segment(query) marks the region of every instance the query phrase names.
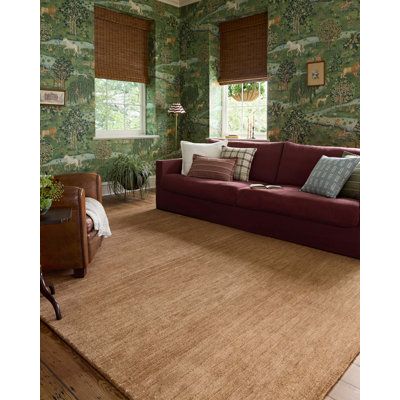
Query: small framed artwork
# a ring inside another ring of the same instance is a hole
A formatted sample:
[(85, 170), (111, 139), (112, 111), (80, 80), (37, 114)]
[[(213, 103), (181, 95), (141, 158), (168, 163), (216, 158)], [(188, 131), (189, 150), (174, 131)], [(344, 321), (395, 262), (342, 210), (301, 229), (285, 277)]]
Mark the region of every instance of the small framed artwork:
[(307, 85), (310, 86), (321, 86), (325, 85), (325, 62), (323, 61), (314, 61), (312, 62), (308, 62), (307, 65)]
[(41, 89), (40, 92), (40, 104), (42, 105), (63, 106), (65, 105), (65, 92), (66, 91), (62, 90)]

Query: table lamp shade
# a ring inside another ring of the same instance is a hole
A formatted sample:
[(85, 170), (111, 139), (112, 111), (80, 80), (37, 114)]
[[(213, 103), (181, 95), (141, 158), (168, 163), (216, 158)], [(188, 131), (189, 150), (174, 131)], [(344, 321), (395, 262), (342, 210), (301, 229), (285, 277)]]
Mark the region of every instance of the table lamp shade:
[(180, 103), (174, 103), (169, 107), (168, 112), (169, 113), (178, 114), (182, 114), (186, 113), (186, 112)]

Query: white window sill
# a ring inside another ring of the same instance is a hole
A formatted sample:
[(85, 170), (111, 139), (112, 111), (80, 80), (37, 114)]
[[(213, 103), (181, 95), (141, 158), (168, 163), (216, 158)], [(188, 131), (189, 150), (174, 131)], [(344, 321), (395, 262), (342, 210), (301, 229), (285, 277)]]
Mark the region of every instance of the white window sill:
[(128, 140), (149, 139), (155, 139), (159, 138), (159, 135), (155, 135), (137, 134), (133, 135), (127, 134), (126, 135), (122, 134), (115, 134), (109, 133), (107, 134), (103, 134), (97, 135), (92, 139), (95, 140)]
[(226, 138), (224, 134), (222, 137), (209, 137), (210, 139), (227, 140), (244, 141), (264, 141), (268, 142), (271, 140), (264, 138), (266, 137), (255, 137), (254, 139), (250, 138), (243, 137), (235, 138)]

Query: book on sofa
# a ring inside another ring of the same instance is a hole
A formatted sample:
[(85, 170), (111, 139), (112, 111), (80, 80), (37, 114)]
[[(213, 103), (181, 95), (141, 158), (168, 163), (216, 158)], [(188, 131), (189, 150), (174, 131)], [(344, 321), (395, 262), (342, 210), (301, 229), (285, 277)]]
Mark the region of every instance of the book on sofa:
[(282, 189), (282, 186), (278, 185), (266, 185), (258, 183), (254, 184), (250, 184), (250, 188), (253, 189)]

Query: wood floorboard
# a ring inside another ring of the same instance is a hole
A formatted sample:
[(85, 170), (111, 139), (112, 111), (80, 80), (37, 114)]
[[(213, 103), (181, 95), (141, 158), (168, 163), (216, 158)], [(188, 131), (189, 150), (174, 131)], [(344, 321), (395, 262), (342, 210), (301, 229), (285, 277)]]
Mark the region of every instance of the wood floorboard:
[(360, 356), (359, 354), (355, 360), (354, 359), (354, 364), (358, 365), (359, 367), (360, 365)]
[[(64, 385), (74, 396), (75, 400), (126, 400), (127, 398), (122, 394), (61, 339), (55, 334), (43, 323), (41, 323), (41, 361), (52, 371), (54, 375), (60, 378)], [(43, 384), (46, 386), (47, 391), (52, 390), (56, 394), (60, 391), (51, 380), (51, 385), (47, 384), (47, 370), (45, 368), (43, 372), (46, 380)], [(64, 399), (63, 397), (48, 397), (53, 400)], [(47, 397), (42, 398), (47, 400)]]
[(329, 394), (330, 397), (334, 400), (359, 400), (360, 398), (360, 390), (354, 386), (345, 382), (341, 379), (334, 387)]
[(360, 366), (353, 363), (346, 372), (343, 376), (341, 380), (342, 380), (347, 383), (352, 385), (357, 388), (360, 389)]
[(40, 400), (77, 400), (75, 396), (68, 390), (60, 379), (41, 361), (40, 370)]

